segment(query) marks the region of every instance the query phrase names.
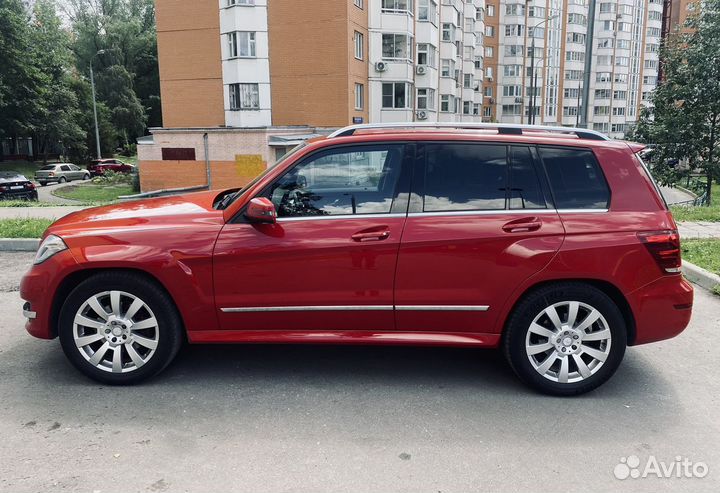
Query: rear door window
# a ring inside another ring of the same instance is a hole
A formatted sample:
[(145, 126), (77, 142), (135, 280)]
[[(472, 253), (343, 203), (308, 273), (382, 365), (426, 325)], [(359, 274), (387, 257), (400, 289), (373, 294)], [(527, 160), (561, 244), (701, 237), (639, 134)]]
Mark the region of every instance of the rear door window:
[(503, 145), (464, 144), (445, 143), (441, 144), (426, 144), (426, 154), (424, 212), (489, 210), (504, 210), (506, 206), (507, 170), (507, 148)]
[(539, 151), (547, 173), (557, 209), (608, 209), (610, 200), (610, 190), (594, 154), (590, 150), (580, 149), (540, 147)]
[(67, 165), (62, 165), (61, 167), (61, 171), (70, 171), (70, 167)]
[(547, 207), (536, 168), (534, 164), (532, 155), (529, 147), (518, 147), (514, 146), (510, 148), (510, 166), (509, 203), (510, 209), (543, 209)]

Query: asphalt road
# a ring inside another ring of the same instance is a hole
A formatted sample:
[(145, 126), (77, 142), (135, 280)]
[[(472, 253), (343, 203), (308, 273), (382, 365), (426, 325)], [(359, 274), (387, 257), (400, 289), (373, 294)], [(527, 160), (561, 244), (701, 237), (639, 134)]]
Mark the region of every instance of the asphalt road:
[(39, 201), (57, 204), (74, 205), (78, 204), (78, 201), (71, 200), (58, 197), (52, 194), (52, 190), (66, 186), (69, 184), (78, 184), (87, 182), (90, 180), (73, 180), (73, 181), (60, 184), (58, 183), (52, 183), (45, 186), (41, 186), (37, 184), (38, 197)]
[[(519, 383), (495, 351), (436, 348), (269, 346), (195, 346), (184, 349), (179, 358), (165, 373), (145, 385), (123, 388), (103, 387), (85, 379), (66, 362), (57, 341), (41, 341), (24, 334), (17, 285), (31, 254), (0, 254), (0, 458), (0, 491), (172, 491), (330, 492), (605, 491), (717, 491), (720, 487), (720, 383), (718, 331), (720, 327), (720, 299), (697, 289), (695, 311), (690, 329), (674, 340), (630, 349), (620, 370), (608, 384), (588, 395), (576, 398), (552, 398), (534, 394)], [(638, 456), (643, 470), (650, 456), (669, 465), (679, 457), (707, 465), (709, 472), (704, 478), (643, 478), (619, 480), (612, 474), (622, 457)]]

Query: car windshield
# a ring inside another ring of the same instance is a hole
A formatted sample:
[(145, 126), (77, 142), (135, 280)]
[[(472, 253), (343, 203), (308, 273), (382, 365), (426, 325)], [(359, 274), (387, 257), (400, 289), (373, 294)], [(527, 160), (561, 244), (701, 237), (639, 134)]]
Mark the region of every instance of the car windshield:
[(218, 206), (218, 209), (225, 209), (236, 200), (247, 190), (253, 186), (277, 166), (296, 154), (307, 145), (307, 141), (299, 144), (285, 154), (272, 165), (239, 190), (225, 197)]

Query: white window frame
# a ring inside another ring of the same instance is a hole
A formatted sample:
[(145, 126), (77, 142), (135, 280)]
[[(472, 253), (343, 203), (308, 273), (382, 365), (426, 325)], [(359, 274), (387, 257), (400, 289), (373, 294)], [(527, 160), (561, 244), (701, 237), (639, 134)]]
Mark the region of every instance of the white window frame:
[(429, 22), (437, 26), (437, 19), (438, 5), (435, 0), (418, 0), (418, 15), (417, 17), (419, 22)]
[(255, 0), (227, 0), (226, 5), (226, 7), (245, 6), (254, 6), (255, 4)]
[[(235, 31), (228, 33), (229, 57), (230, 59), (237, 58), (257, 58), (257, 33), (253, 31)], [(243, 46), (243, 42), (245, 42), (245, 47), (247, 51), (244, 55), (242, 51)], [(244, 36), (246, 39), (242, 40)]]
[(407, 14), (413, 14), (413, 6), (414, 0), (382, 0), (381, 5), (382, 13)]
[[(413, 39), (408, 33), (382, 33), (381, 42), (382, 56), (382, 60), (397, 61), (407, 60), (412, 61), (413, 56), (412, 53), (412, 47)], [(385, 41), (388, 36), (392, 36), (392, 45), (394, 56), (388, 56), (385, 52), (386, 43)], [(404, 38), (404, 42), (401, 41), (401, 45), (404, 45), (405, 52), (404, 56), (397, 56), (398, 38)]]
[[(406, 82), (383, 82), (381, 88), (381, 106), (383, 110), (402, 109), (412, 109), (412, 91), (413, 89), (411, 84)], [(404, 93), (405, 97), (404, 106), (396, 106), (397, 86), (404, 85)], [(392, 106), (385, 106), (385, 90), (386, 86), (392, 86)]]
[[(236, 83), (228, 85), (230, 111), (260, 110), (260, 104), (259, 83)], [(251, 93), (243, 95), (245, 98), (251, 97), (250, 104), (243, 104), (249, 100), (242, 101), (243, 97), (241, 93), (243, 88), (251, 90)]]
[(354, 31), (354, 55), (357, 60), (364, 60), (364, 34), (357, 31)]
[(364, 84), (359, 83), (355, 83), (355, 110), (364, 110)]
[[(433, 68), (436, 68), (437, 48), (433, 45), (429, 43), (418, 43), (416, 48), (417, 54), (417, 61), (418, 65), (426, 65)], [(420, 63), (420, 55), (425, 53), (426, 63)]]
[(435, 110), (435, 89), (431, 88), (424, 87), (422, 88), (417, 88), (417, 108), (421, 110)]
[(360, 9), (364, 9), (364, 0), (354, 0), (354, 5)]

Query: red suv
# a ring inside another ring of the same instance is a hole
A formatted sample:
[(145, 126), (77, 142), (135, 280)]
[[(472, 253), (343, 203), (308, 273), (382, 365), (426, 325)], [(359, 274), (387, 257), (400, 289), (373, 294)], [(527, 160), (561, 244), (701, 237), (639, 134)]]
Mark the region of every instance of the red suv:
[(131, 173), (136, 169), (133, 165), (125, 163), (116, 159), (95, 159), (87, 167), (88, 171), (94, 176), (102, 176), (107, 171), (111, 171), (119, 173)]
[(43, 339), (59, 337), (67, 357), (80, 371), (99, 381), (112, 384), (134, 383), (158, 373), (172, 361), (185, 337), (190, 343), (301, 343), (435, 345), (501, 348), (520, 379), (543, 392), (562, 395), (585, 393), (607, 380), (617, 370), (627, 347), (675, 337), (690, 321), (694, 290), (682, 277), (678, 230), (670, 212), (637, 154), (641, 146), (611, 140), (591, 130), (507, 125), (390, 125), (352, 126), (298, 147), (241, 190), (205, 192), (89, 209), (63, 217), (47, 230), (33, 265), (20, 286), (29, 333)]

